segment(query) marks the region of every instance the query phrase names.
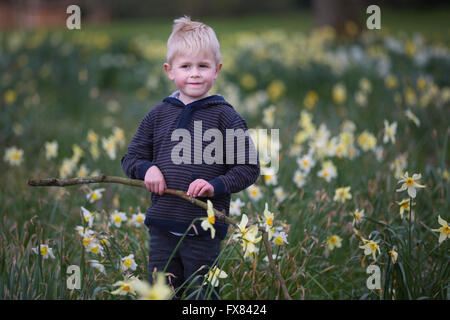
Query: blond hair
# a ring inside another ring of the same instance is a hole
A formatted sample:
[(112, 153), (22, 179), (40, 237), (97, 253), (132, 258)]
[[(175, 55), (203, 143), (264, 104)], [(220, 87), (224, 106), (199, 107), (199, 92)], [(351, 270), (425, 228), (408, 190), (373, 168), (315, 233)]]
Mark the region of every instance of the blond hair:
[(167, 63), (171, 63), (175, 56), (179, 54), (197, 54), (201, 52), (212, 53), (217, 66), (221, 63), (220, 44), (213, 29), (207, 25), (196, 21), (191, 21), (190, 17), (185, 16), (181, 18), (175, 19), (173, 29), (167, 43)]

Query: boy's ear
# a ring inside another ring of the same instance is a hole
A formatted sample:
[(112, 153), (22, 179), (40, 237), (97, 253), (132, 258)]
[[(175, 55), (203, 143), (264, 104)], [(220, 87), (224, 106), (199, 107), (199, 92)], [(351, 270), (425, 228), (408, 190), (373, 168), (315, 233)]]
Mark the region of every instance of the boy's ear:
[(222, 63), (221, 63), (216, 67), (216, 71), (214, 79), (217, 79), (219, 72), (220, 71), (222, 67)]
[(173, 76), (172, 72), (171, 68), (172, 69), (170, 64), (166, 63), (163, 64), (165, 65), (163, 65), (166, 72), (170, 80), (174, 80), (174, 76)]

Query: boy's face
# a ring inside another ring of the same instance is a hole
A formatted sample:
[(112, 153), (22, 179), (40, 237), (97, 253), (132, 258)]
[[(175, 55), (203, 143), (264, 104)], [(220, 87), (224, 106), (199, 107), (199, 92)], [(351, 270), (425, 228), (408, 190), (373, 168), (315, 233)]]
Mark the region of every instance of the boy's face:
[(211, 54), (199, 53), (201, 54), (184, 54), (175, 56), (171, 64), (165, 63), (164, 66), (170, 80), (174, 81), (180, 92), (180, 100), (186, 104), (207, 97), (210, 90), (223, 64), (216, 65), (215, 60)]

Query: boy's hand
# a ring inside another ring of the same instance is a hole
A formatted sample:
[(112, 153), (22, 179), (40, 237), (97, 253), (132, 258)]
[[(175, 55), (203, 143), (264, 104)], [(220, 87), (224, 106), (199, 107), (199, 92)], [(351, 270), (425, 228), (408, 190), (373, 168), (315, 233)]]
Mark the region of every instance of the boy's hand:
[(214, 188), (210, 183), (203, 179), (195, 179), (189, 186), (187, 193), (187, 195), (195, 197), (213, 197), (214, 195)]
[(146, 172), (144, 181), (147, 189), (151, 192), (159, 194), (161, 196), (163, 195), (164, 191), (167, 187), (166, 186), (165, 180), (163, 175), (159, 169), (156, 165), (152, 165)]

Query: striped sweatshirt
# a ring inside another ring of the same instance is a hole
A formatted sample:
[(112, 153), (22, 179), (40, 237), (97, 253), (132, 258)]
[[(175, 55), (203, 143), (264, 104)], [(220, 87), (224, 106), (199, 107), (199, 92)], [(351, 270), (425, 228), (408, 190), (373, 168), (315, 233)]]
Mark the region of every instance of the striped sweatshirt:
[[(144, 116), (128, 147), (127, 152), (120, 161), (124, 172), (129, 178), (144, 180), (146, 172), (151, 166), (156, 165), (163, 175), (168, 189), (187, 191), (191, 182), (197, 179), (204, 179), (214, 187), (214, 196), (210, 198), (198, 197), (202, 201), (211, 200), (215, 209), (229, 213), (231, 193), (236, 193), (255, 183), (260, 173), (259, 159), (253, 142), (249, 135), (241, 139), (227, 134), (227, 132), (248, 132), (247, 124), (240, 114), (220, 95), (213, 95), (193, 102), (186, 105), (177, 98), (177, 91), (153, 108)], [(184, 233), (195, 218), (207, 216), (206, 210), (178, 197), (172, 195), (151, 193), (151, 205), (146, 211), (145, 226), (153, 225), (177, 233)], [(216, 220), (215, 224), (216, 236), (221, 239), (225, 238), (228, 226), (225, 222)], [(198, 234), (208, 234), (200, 226), (201, 220), (195, 224)], [(223, 138), (213, 137), (208, 132), (220, 132)], [(208, 160), (208, 154), (214, 157), (215, 161)], [(182, 135), (173, 133), (178, 133), (182, 131)]]

